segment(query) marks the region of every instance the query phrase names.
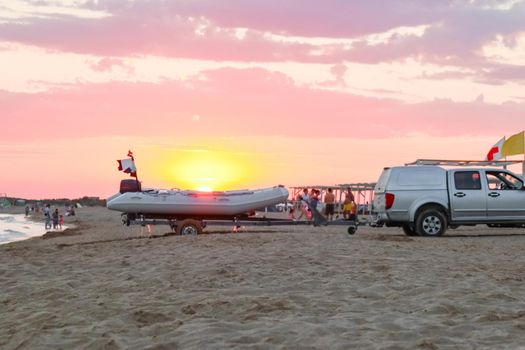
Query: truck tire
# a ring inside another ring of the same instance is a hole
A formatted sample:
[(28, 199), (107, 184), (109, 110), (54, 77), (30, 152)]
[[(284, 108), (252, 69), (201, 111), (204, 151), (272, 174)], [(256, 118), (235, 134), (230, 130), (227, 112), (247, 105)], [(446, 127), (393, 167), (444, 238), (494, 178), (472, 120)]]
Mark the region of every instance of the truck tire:
[(443, 212), (436, 208), (429, 208), (422, 211), (418, 216), (416, 222), (416, 231), (418, 235), (422, 236), (426, 236), (433, 237), (442, 236), (446, 230), (447, 226), (447, 218)]
[(415, 231), (413, 226), (409, 224), (403, 224), (402, 227), (404, 233), (408, 236), (416, 236), (418, 235), (416, 231)]

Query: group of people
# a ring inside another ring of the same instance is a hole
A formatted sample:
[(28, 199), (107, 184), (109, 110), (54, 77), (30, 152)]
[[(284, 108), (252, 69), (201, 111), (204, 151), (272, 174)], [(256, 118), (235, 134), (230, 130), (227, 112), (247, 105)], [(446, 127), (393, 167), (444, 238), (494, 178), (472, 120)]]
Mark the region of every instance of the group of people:
[[(313, 188), (309, 191), (309, 188), (304, 188), (302, 192), (296, 197), (296, 201), (294, 206), (290, 211), (290, 218), (296, 220), (306, 219), (311, 220), (313, 216), (311, 212), (310, 207), (317, 209), (317, 207), (321, 199), (321, 190)], [(356, 207), (355, 198), (350, 188), (349, 187), (345, 193), (345, 198), (342, 204), (342, 212), (344, 220), (351, 220), (356, 218)], [(324, 214), (327, 220), (330, 221), (334, 220), (336, 205), (336, 200), (334, 192), (332, 188), (328, 188), (324, 198), (325, 209), (324, 210)], [(296, 211), (300, 213), (298, 217), (295, 216)]]
[(59, 211), (57, 207), (53, 212), (51, 208), (50, 204), (46, 204), (44, 208), (45, 228), (45, 229), (62, 230), (63, 226), (63, 215), (59, 214)]
[(74, 216), (76, 215), (75, 211), (75, 207), (72, 205), (68, 205), (70, 206), (66, 206), (66, 214), (64, 215), (69, 216)]

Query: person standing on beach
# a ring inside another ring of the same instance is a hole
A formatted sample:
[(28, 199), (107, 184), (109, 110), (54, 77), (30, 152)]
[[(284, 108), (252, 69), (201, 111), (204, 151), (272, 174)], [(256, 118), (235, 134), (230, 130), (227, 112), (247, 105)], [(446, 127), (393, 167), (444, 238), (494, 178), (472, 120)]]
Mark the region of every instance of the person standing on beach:
[(308, 218), (308, 203), (310, 199), (308, 193), (308, 189), (304, 188), (302, 194), (298, 196), (299, 203), (300, 215), (297, 219), (298, 220), (302, 219), (304, 215), (304, 217)]
[(59, 229), (62, 230), (63, 228), (63, 215), (59, 215), (58, 222)]
[(319, 201), (320, 191), (316, 189), (312, 189), (311, 192), (310, 199), (310, 203), (312, 208), (317, 209), (317, 206)]
[(46, 204), (45, 208), (44, 206), (45, 225), (45, 228), (46, 230), (51, 228), (52, 227), (51, 224), (50, 206), (49, 204)]
[(324, 202), (326, 206), (325, 207), (325, 214), (328, 220), (328, 221), (332, 221), (335, 211), (335, 196), (332, 188), (328, 188), (327, 192), (325, 195)]
[(26, 217), (29, 216), (29, 206), (26, 206), (25, 209), (25, 215)]
[[(300, 211), (302, 198), (302, 192), (301, 192), (294, 198), (293, 207), (293, 212), (295, 213)], [(295, 214), (294, 217), (295, 219)]]
[(355, 202), (355, 198), (350, 188), (348, 188), (343, 205), (343, 218), (346, 220), (350, 220), (355, 217), (355, 209), (356, 205)]
[(47, 230), (51, 228), (51, 220), (50, 215), (45, 215), (45, 230)]
[(53, 229), (58, 229), (59, 214), (58, 209), (55, 209), (52, 216), (53, 220)]

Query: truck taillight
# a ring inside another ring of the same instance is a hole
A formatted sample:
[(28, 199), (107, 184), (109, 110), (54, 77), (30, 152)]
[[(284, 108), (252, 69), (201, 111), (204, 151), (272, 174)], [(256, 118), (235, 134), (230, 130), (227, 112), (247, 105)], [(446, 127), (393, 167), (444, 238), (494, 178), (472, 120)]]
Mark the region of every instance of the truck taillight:
[(395, 195), (391, 193), (386, 193), (385, 196), (385, 209), (391, 209), (394, 203), (395, 197)]

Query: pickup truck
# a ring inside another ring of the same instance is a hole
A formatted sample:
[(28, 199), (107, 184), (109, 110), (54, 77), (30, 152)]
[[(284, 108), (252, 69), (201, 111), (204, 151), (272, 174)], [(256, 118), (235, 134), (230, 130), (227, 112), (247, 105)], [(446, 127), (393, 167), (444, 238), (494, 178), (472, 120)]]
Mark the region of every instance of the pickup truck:
[(442, 236), (448, 228), (455, 228), (461, 225), (485, 224), (490, 225), (525, 225), (525, 189), (523, 179), (507, 170), (501, 169), (476, 168), (445, 169), (438, 166), (401, 166), (384, 169), (374, 189), (374, 206), (376, 214), (374, 225), (400, 226), (407, 235)]

